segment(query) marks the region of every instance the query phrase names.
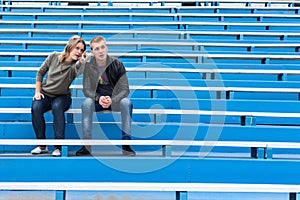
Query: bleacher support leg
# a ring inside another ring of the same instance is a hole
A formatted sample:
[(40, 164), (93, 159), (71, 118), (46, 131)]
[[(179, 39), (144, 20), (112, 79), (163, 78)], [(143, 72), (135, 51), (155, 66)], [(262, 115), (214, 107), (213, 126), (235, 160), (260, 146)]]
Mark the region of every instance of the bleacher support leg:
[(252, 116), (246, 116), (245, 123), (246, 127), (247, 125), (250, 126), (255, 126), (256, 124), (256, 118)]
[(56, 191), (55, 200), (65, 200), (66, 198), (66, 191)]
[(296, 200), (297, 198), (297, 193), (289, 193), (289, 200)]
[(265, 158), (268, 159), (272, 159), (273, 155), (272, 152), (272, 148), (266, 148), (265, 151), (266, 151), (265, 154)]
[(224, 91), (216, 91), (215, 95), (216, 94), (217, 95), (213, 98), (220, 99), (225, 99), (226, 98), (227, 100), (227, 95), (228, 95), (226, 90), (225, 94)]
[(265, 159), (265, 148), (257, 148), (257, 158), (261, 159)]
[(251, 158), (257, 158), (257, 148), (255, 147), (251, 147)]
[(241, 116), (241, 125), (244, 126), (255, 126), (256, 124), (256, 118), (252, 116)]
[(171, 146), (169, 145), (163, 145), (162, 149), (162, 153), (164, 157), (171, 157)]
[(61, 151), (61, 156), (64, 157), (68, 157), (68, 146), (63, 145)]
[(188, 199), (187, 196), (187, 192), (185, 191), (176, 191), (176, 200), (187, 200)]
[[(164, 121), (163, 116), (165, 115), (160, 114), (156, 114), (155, 121), (154, 120), (155, 125), (157, 123), (163, 122)], [(165, 121), (166, 121), (166, 120), (165, 119)]]
[(67, 113), (67, 120), (66, 118), (67, 123), (73, 123), (74, 118), (72, 113)]
[(278, 75), (278, 79), (276, 80), (281, 81), (287, 81), (287, 73), (283, 73)]
[(234, 98), (234, 92), (229, 91), (225, 91), (226, 95), (225, 93), (225, 98), (228, 99)]

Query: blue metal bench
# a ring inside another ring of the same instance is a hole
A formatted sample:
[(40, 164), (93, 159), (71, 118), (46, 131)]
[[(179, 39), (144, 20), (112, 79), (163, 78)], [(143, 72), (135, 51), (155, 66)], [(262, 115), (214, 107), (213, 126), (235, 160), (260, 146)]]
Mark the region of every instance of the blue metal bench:
[[(292, 200), (296, 200), (299, 189), (299, 179), (297, 171), (300, 167), (298, 162), (287, 160), (279, 160), (275, 162), (264, 160), (258, 160), (254, 163), (252, 159), (221, 159), (165, 158), (161, 169), (153, 169), (149, 167), (151, 171), (142, 172), (137, 173), (133, 171), (147, 169), (146, 165), (155, 166), (161, 166), (162, 158), (128, 158), (124, 159), (116, 158), (70, 158), (64, 159), (42, 158), (5, 158), (0, 161), (6, 164), (1, 166), (1, 171), (7, 173), (18, 171), (17, 181), (16, 176), (2, 176), (1, 181), (0, 189), (5, 190), (51, 190), (56, 191), (56, 200), (66, 200), (66, 191), (71, 190), (117, 190), (115, 189), (130, 191), (172, 191), (176, 192), (174, 199), (179, 200), (188, 200), (188, 193), (192, 191), (231, 192), (281, 192), (289, 194), (287, 199)], [(127, 167), (127, 171), (122, 171), (118, 168), (113, 168), (116, 164)], [(54, 172), (52, 166), (60, 167), (60, 173)], [(43, 165), (47, 173), (41, 172), (39, 164)], [(89, 170), (82, 170), (82, 164), (89, 166)], [(286, 174), (275, 179), (274, 176), (282, 173)], [(266, 170), (266, 166), (270, 167), (273, 170)], [(169, 175), (176, 173), (176, 176)], [(14, 164), (18, 161), (18, 165)]]
[[(107, 44), (111, 52), (117, 52), (124, 51), (122, 52), (145, 51), (157, 51), (164, 52), (162, 51), (177, 53), (183, 52), (218, 53), (260, 53), (279, 54), (277, 53), (286, 54), (298, 54), (300, 47), (300, 43), (253, 43), (255, 42), (250, 43), (242, 42), (244, 43), (230, 42), (201, 42), (178, 40), (171, 41), (153, 40), (150, 41), (130, 40), (125, 41), (123, 40), (116, 39), (112, 41), (107, 40)], [(0, 40), (1, 45), (0, 47), (0, 51), (9, 51), (42, 52), (63, 51), (66, 41), (50, 40), (14, 40), (8, 39), (6, 40)]]

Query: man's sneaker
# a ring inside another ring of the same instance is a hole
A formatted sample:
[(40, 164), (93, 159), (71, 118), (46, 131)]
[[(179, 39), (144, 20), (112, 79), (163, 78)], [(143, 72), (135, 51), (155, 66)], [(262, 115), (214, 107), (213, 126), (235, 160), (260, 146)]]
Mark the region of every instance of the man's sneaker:
[(129, 145), (123, 145), (122, 148), (122, 152), (123, 156), (135, 156), (136, 154), (131, 148)]
[(90, 156), (91, 154), (89, 150), (84, 146), (76, 152), (76, 156)]
[(57, 148), (52, 152), (52, 156), (58, 157), (61, 156), (61, 150)]
[(48, 153), (48, 150), (46, 146), (45, 149), (41, 149), (39, 146), (35, 148), (31, 151), (31, 154), (41, 154)]

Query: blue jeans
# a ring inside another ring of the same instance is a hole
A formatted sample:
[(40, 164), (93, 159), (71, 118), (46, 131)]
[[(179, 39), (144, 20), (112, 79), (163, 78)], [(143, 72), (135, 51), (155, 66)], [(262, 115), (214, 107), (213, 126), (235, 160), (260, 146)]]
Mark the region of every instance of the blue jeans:
[(46, 138), (45, 134), (46, 128), (44, 113), (50, 110), (52, 110), (53, 115), (53, 119), (54, 133), (55, 139), (64, 139), (65, 137), (65, 114), (63, 113), (69, 109), (72, 102), (72, 100), (70, 96), (61, 96), (55, 97), (53, 98), (45, 95), (43, 96), (45, 97), (40, 100), (33, 100), (32, 105), (31, 114), (32, 112), (32, 120), (33, 128), (35, 132), (37, 139), (44, 139)]
[(105, 109), (96, 101), (95, 101), (91, 98), (87, 98), (83, 101), (82, 106), (82, 113), (83, 139), (91, 139), (92, 137), (92, 121), (93, 113), (94, 111), (99, 112), (105, 110), (119, 111), (121, 112), (122, 124), (122, 139), (127, 140), (131, 139), (131, 135), (130, 137), (131, 132), (132, 112), (133, 106), (129, 98), (124, 98), (117, 104), (112, 105), (112, 106), (107, 109)]

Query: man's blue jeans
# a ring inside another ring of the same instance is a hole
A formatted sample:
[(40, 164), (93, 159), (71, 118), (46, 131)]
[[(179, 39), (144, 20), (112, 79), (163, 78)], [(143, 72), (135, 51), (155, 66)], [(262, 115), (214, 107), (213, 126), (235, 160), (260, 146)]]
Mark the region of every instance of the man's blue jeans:
[(130, 137), (131, 132), (132, 112), (133, 106), (129, 98), (124, 98), (117, 104), (112, 105), (112, 106), (107, 109), (104, 109), (98, 102), (91, 98), (87, 98), (83, 101), (82, 106), (82, 113), (83, 139), (91, 139), (92, 137), (92, 125), (93, 111), (97, 112), (105, 110), (119, 111), (121, 112), (122, 124), (122, 139), (127, 140), (131, 139), (131, 135)]
[(37, 139), (44, 139), (46, 138), (45, 134), (46, 126), (45, 122), (44, 113), (50, 110), (52, 110), (53, 115), (53, 119), (54, 133), (55, 139), (64, 139), (65, 137), (65, 112), (69, 109), (72, 102), (72, 100), (70, 96), (60, 96), (52, 98), (48, 96), (44, 95), (44, 96), (45, 97), (40, 100), (33, 100), (32, 105), (31, 111), (32, 115), (32, 122), (33, 126)]

